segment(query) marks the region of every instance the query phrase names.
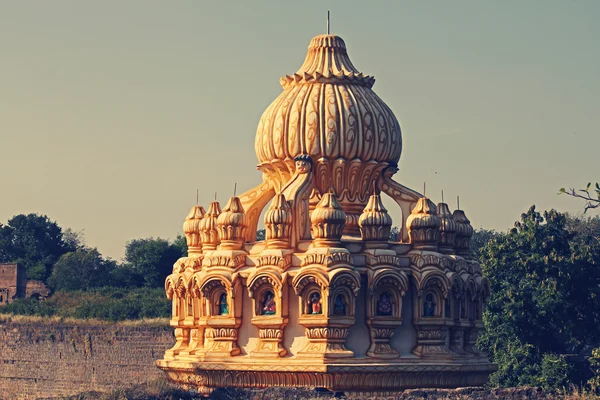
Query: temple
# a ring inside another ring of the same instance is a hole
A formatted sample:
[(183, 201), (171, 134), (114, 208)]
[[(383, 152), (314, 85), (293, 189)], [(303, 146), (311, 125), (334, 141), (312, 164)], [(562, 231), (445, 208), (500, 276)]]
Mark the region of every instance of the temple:
[[(470, 240), (474, 230), (463, 210), (451, 210), (444, 202), (435, 205), (429, 198), (394, 181), (402, 149), (401, 128), (391, 109), (371, 90), (375, 79), (358, 71), (349, 59), (343, 39), (334, 35), (320, 35), (311, 40), (306, 58), (297, 72), (280, 79), (283, 91), (263, 113), (256, 132), (255, 149), (263, 181), (247, 193), (230, 198), (223, 208), (216, 200), (207, 207), (193, 206), (183, 224), (189, 255), (177, 261), (165, 285), (168, 298), (172, 300), (172, 319), (176, 343), (157, 364), (172, 381), (206, 394), (218, 387), (307, 386), (349, 393), (389, 393), (407, 388), (475, 386), (484, 384), (495, 366), (474, 346), (482, 325), (482, 311), (490, 289), (477, 261), (470, 257)], [(401, 209), (401, 221), (392, 221), (381, 199), (385, 194)], [(265, 240), (256, 241), (260, 215), (264, 215)], [(389, 240), (392, 225), (400, 228), (397, 241)]]

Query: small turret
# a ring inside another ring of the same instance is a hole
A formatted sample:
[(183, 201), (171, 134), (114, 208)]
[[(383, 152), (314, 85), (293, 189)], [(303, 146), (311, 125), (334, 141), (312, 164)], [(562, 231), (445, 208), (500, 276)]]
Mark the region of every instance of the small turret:
[(367, 204), (359, 218), (358, 222), (360, 229), (362, 239), (366, 241), (387, 243), (389, 239), (390, 231), (392, 224), (392, 219), (388, 213), (381, 200), (380, 195), (374, 194), (371, 195)]
[(245, 230), (247, 229), (247, 217), (239, 198), (233, 195), (229, 200), (222, 212), (217, 219), (217, 227), (219, 234), (219, 238), (221, 242), (219, 248), (226, 250), (239, 250), (243, 247)]
[(456, 232), (457, 229), (456, 224), (447, 204), (442, 202), (437, 205), (437, 212), (441, 222), (438, 246), (441, 253), (448, 254), (455, 254), (454, 247)]
[(325, 193), (311, 214), (311, 233), (316, 247), (321, 247), (325, 246), (334, 247), (341, 245), (340, 241), (346, 221), (346, 215), (336, 197), (333, 193)]
[(458, 209), (454, 211), (453, 216), (456, 226), (455, 248), (456, 254), (466, 258), (470, 257), (471, 253), (470, 248), (470, 244), (471, 238), (473, 234), (473, 228), (470, 223), (470, 221), (465, 214), (463, 210)]
[(440, 231), (441, 221), (438, 216), (435, 204), (425, 197), (421, 197), (418, 201), (412, 212), (407, 219), (406, 224), (410, 239), (414, 249), (425, 250), (437, 250), (437, 244)]
[(221, 208), (219, 202), (215, 201), (210, 203), (208, 210), (200, 223), (200, 232), (202, 244), (202, 251), (205, 252), (215, 250), (220, 241), (219, 240), (219, 234), (217, 228), (217, 219), (221, 213)]
[(267, 246), (269, 248), (284, 249), (289, 247), (293, 217), (290, 205), (283, 194), (277, 194), (265, 214), (264, 220)]
[(184, 222), (183, 229), (186, 239), (188, 250), (188, 256), (198, 255), (202, 253), (202, 242), (200, 232), (200, 225), (205, 213), (205, 211), (203, 207), (196, 205), (191, 210)]

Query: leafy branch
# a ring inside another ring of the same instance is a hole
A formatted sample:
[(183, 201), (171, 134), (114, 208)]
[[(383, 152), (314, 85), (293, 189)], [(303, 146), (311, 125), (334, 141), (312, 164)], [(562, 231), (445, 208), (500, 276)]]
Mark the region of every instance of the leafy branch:
[(594, 209), (600, 207), (600, 185), (597, 181), (595, 184), (595, 188), (591, 188), (591, 182), (589, 182), (585, 189), (579, 189), (577, 190), (573, 188), (568, 189), (562, 188), (559, 190), (559, 194), (565, 194), (573, 197), (582, 199), (587, 201), (584, 207), (584, 213), (590, 209)]

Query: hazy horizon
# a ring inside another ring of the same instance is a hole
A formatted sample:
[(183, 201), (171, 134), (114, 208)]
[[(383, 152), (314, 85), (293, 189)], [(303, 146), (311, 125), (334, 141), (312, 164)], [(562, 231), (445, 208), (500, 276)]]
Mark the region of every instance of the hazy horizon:
[[(560, 187), (580, 187), (600, 180), (599, 150), (600, 70), (599, 25), (600, 1), (534, 1), (380, 2), (367, 5), (357, 1), (284, 2), (111, 1), (97, 2), (36, 2), (27, 0), (0, 4), (0, 47), (4, 50), (0, 71), (0, 181), (1, 185), (0, 224), (19, 213), (44, 213), (63, 227), (85, 232), (86, 242), (106, 256), (121, 260), (127, 240), (144, 237), (176, 237), (200, 187), (200, 204), (206, 207), (216, 191), (223, 205), (232, 194), (235, 181), (240, 194), (261, 182), (254, 150), (254, 137), (260, 116), (281, 91), (279, 77), (295, 72), (303, 62), (310, 38), (324, 32), (326, 11), (331, 10), (331, 32), (342, 36), (356, 69), (377, 78), (373, 90), (392, 108), (402, 127), (403, 150), (395, 180), (420, 191), (427, 181), (427, 196), (439, 203), (441, 189), (453, 209), (458, 195), (473, 226), (506, 231), (531, 206), (575, 213), (582, 212), (584, 202), (557, 194)], [(396, 222), (400, 213), (391, 199), (383, 200)]]

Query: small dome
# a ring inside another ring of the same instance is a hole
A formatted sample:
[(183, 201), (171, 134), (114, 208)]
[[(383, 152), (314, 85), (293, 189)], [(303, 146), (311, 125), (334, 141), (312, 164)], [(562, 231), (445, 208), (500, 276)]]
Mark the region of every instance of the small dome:
[(278, 194), (271, 203), (270, 208), (266, 211), (264, 219), (267, 245), (271, 248), (285, 248), (289, 247), (289, 241), (291, 234), (292, 220), (293, 222), (292, 210), (289, 203), (283, 194)]
[(441, 223), (440, 230), (439, 247), (439, 251), (446, 254), (454, 254), (454, 246), (456, 231), (456, 224), (447, 204), (442, 202), (437, 205), (437, 210)]
[(456, 229), (455, 248), (456, 254), (462, 256), (466, 258), (470, 256), (470, 241), (474, 231), (471, 225), (469, 220), (463, 210), (454, 210), (453, 217), (456, 223)]
[(342, 236), (342, 231), (346, 222), (346, 215), (343, 210), (336, 197), (333, 193), (327, 193), (321, 197), (320, 201), (312, 212), (310, 217), (311, 221), (311, 233), (316, 245), (327, 245), (338, 244)]
[(438, 216), (435, 204), (425, 197), (421, 197), (418, 201), (412, 212), (407, 219), (406, 224), (412, 244), (415, 249), (430, 250), (437, 250), (437, 245), (441, 222)]
[(219, 236), (217, 228), (217, 219), (221, 212), (221, 208), (219, 202), (213, 200), (210, 204), (200, 224), (200, 231), (202, 243), (203, 243), (202, 248), (203, 252), (210, 250), (215, 250), (219, 242)]
[(196, 206), (192, 207), (190, 212), (186, 218), (183, 225), (183, 229), (186, 239), (188, 250), (188, 254), (201, 252), (201, 248), (200, 225), (205, 213), (204, 207)]
[(232, 250), (240, 250), (243, 244), (245, 231), (248, 223), (247, 218), (240, 200), (237, 196), (232, 196), (229, 200), (222, 212), (217, 219), (217, 227), (221, 243), (220, 248)]
[(369, 201), (359, 219), (359, 223), (362, 239), (368, 241), (388, 241), (392, 224), (392, 219), (383, 204), (380, 195), (375, 194), (370, 196)]

